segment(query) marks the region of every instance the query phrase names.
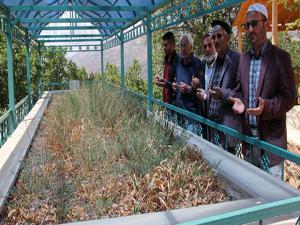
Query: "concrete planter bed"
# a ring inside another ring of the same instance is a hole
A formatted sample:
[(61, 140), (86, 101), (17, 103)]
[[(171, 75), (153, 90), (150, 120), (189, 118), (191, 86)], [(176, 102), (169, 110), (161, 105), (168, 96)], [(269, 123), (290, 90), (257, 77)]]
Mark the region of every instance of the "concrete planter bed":
[[(28, 115), (25, 129), (21, 124), (18, 128), (25, 131), (19, 137), (18, 144), (13, 145), (16, 131), (2, 148), (0, 152), (7, 155), (0, 168), (1, 206), (2, 210), (1, 219), (4, 224), (52, 224), (82, 221), (83, 224), (173, 224), (253, 206), (264, 203), (288, 198), (299, 195), (299, 191), (274, 178), (197, 136), (171, 124), (166, 128), (153, 120), (161, 121), (161, 118), (146, 119), (146, 112), (138, 107), (135, 101), (122, 99), (119, 95), (110, 93), (99, 87), (93, 87), (52, 97), (52, 93), (45, 93), (33, 110), (37, 111)], [(44, 112), (44, 117), (33, 142), (31, 141)], [(295, 218), (295, 214), (275, 219)], [(51, 97), (53, 101), (47, 109)], [(30, 149), (25, 160), (26, 150)], [(16, 174), (21, 167), (20, 175)], [(16, 179), (15, 185), (11, 187)]]

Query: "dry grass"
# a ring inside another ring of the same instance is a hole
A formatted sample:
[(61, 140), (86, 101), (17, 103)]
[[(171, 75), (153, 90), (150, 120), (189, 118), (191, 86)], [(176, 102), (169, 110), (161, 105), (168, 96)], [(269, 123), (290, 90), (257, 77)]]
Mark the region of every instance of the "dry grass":
[[(295, 188), (300, 189), (300, 165), (295, 164), (295, 163), (288, 160), (285, 160), (285, 172), (284, 170), (285, 177), (285, 181)], [(288, 150), (297, 154), (300, 154), (300, 146), (297, 145), (293, 143), (288, 143)]]
[(2, 216), (5, 224), (22, 224), (26, 223), (41, 224), (52, 224), (64, 222), (96, 219), (173, 209), (227, 201), (227, 196), (215, 177), (213, 170), (206, 165), (199, 154), (192, 149), (186, 149), (184, 141), (173, 136), (173, 132), (146, 118), (146, 110), (139, 106), (141, 103), (114, 93), (106, 87), (94, 86), (84, 87), (79, 93), (71, 93), (55, 97), (49, 109), (41, 126), (39, 136), (35, 141), (8, 201)]

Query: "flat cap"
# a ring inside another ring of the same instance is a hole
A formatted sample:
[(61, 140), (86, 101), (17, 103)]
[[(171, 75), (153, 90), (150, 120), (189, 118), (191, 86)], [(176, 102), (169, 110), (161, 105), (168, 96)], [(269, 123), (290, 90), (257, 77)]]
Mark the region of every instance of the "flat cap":
[(230, 25), (226, 22), (221, 20), (214, 20), (211, 25), (213, 27), (217, 25), (220, 25), (224, 30), (225, 28), (225, 31), (229, 34), (233, 33), (232, 32)]

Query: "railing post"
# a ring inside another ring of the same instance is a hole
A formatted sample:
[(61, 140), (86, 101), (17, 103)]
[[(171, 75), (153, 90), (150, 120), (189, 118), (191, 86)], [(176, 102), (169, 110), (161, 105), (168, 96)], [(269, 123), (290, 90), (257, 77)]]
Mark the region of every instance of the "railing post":
[(31, 109), (31, 89), (30, 72), (31, 68), (30, 67), (30, 43), (28, 31), (27, 29), (25, 32), (25, 37), (26, 53), (26, 71), (27, 85), (27, 89), (29, 105), (29, 109)]
[(148, 107), (147, 107), (149, 111), (152, 111), (152, 97), (153, 93), (152, 78), (152, 39), (151, 20), (151, 12), (148, 12), (147, 17), (146, 28), (147, 26), (147, 58), (148, 76)]
[(10, 13), (7, 17), (6, 24), (6, 37), (7, 57), (8, 77), (8, 85), (9, 99), (9, 103), (10, 115), (8, 127), (9, 127), (9, 133), (11, 134), (14, 130), (16, 126), (15, 104), (14, 84), (14, 76), (13, 61), (13, 57), (12, 38), (12, 26), (10, 18)]
[(39, 41), (38, 43), (38, 60), (39, 68), (40, 68), (38, 72), (39, 79), (38, 88), (39, 86), (38, 91), (39, 98), (41, 96), (42, 92), (42, 70), (41, 72), (42, 68), (42, 62), (41, 49), (41, 45)]
[(121, 91), (124, 91), (125, 87), (125, 81), (124, 66), (124, 35), (122, 30), (120, 33), (120, 39), (121, 45), (120, 43), (121, 57)]
[(103, 40), (101, 40), (101, 75), (103, 79), (104, 73), (104, 53), (103, 44)]

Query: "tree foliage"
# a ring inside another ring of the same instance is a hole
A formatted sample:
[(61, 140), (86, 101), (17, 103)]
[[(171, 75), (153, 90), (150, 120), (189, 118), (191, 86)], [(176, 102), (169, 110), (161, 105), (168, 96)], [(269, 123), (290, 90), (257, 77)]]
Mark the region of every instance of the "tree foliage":
[[(278, 32), (278, 47), (279, 47), (285, 50), (290, 53), (292, 62), (292, 66), (294, 67), (295, 71), (299, 76), (300, 74), (300, 53), (299, 55), (300, 49), (300, 41), (298, 40), (293, 40), (290, 34), (286, 31), (287, 32)], [(299, 34), (300, 36), (300, 33)]]
[[(147, 80), (142, 79), (141, 76), (142, 68), (138, 60), (134, 58), (133, 64), (128, 67), (128, 71), (125, 75), (125, 87), (136, 92), (141, 93), (147, 95), (148, 93), (148, 85)], [(117, 85), (120, 85), (121, 75), (116, 65), (114, 64), (107, 63), (106, 66), (104, 74), (104, 79)], [(153, 95), (156, 99), (161, 97), (161, 89), (154, 85), (153, 88)], [(101, 75), (97, 74), (95, 79), (98, 80)]]
[[(87, 78), (87, 72), (85, 68), (78, 68), (74, 62), (69, 61), (65, 58), (66, 52), (62, 51), (42, 51), (42, 66), (39, 65), (38, 54), (38, 50), (36, 46), (30, 49), (31, 90), (34, 90), (37, 86), (41, 75), (42, 83), (57, 82), (61, 82), (72, 79), (83, 80)], [(17, 42), (13, 42), (13, 57), (14, 79), (15, 102), (18, 102), (27, 95), (26, 65), (26, 49), (24, 44)], [(8, 105), (8, 91), (7, 50), (4, 36), (0, 36), (0, 72), (1, 76), (0, 81), (0, 111), (4, 111)]]

